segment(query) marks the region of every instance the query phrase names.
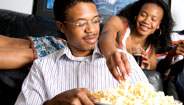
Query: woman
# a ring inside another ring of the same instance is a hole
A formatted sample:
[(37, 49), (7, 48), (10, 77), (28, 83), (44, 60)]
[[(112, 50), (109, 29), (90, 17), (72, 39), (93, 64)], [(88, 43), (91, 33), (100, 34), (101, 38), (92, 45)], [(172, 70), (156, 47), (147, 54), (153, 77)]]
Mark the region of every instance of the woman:
[[(110, 18), (106, 23), (102, 31), (102, 34), (99, 41), (99, 45), (103, 54), (104, 54), (107, 60), (107, 64), (115, 78), (119, 78), (119, 75), (116, 66), (118, 66), (122, 64), (123, 60), (121, 60), (121, 55), (117, 51), (118, 48), (122, 49), (126, 52), (127, 52), (131, 53), (131, 49), (136, 47), (140, 45), (143, 51), (142, 58), (141, 68), (144, 69), (156, 70), (157, 61), (156, 54), (156, 50), (161, 49), (165, 51), (170, 41), (170, 34), (173, 27), (173, 21), (168, 6), (161, 0), (139, 0), (129, 5), (124, 9), (123, 9), (115, 16), (110, 17)], [(120, 71), (124, 76), (129, 75), (127, 71), (121, 69), (121, 67), (120, 66)]]

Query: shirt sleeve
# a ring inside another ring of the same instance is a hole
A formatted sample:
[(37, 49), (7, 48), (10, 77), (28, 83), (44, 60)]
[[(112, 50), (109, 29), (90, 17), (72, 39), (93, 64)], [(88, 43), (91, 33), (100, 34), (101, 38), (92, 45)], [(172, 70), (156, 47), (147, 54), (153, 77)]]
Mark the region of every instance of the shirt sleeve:
[(42, 75), (41, 71), (38, 70), (40, 69), (39, 66), (41, 64), (34, 62), (28, 75), (24, 81), (22, 87), (21, 91), (19, 95), (15, 104), (16, 105), (41, 105), (47, 100), (46, 96), (47, 98), (46, 92), (44, 86), (45, 86), (44, 83), (43, 75)]

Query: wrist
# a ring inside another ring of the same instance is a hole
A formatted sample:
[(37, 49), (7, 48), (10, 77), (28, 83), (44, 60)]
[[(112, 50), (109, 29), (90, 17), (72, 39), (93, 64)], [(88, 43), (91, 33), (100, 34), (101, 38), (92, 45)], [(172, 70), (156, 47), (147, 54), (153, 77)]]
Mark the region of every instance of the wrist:
[(102, 51), (102, 53), (106, 59), (109, 59), (113, 54), (113, 53), (117, 52), (113, 50), (109, 51), (107, 51), (103, 53)]
[(52, 100), (48, 100), (44, 102), (43, 105), (53, 105), (53, 104)]

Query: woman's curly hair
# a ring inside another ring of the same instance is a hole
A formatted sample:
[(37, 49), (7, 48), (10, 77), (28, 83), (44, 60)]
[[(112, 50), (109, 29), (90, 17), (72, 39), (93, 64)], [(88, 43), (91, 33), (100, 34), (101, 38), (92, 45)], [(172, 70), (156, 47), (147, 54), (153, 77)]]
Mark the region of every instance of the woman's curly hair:
[(129, 26), (131, 27), (135, 27), (136, 24), (135, 17), (137, 17), (142, 7), (145, 3), (153, 3), (157, 5), (163, 9), (164, 13), (163, 18), (160, 24), (160, 29), (156, 30), (154, 33), (149, 36), (148, 36), (147, 40), (149, 41), (155, 46), (156, 50), (160, 50), (165, 51), (167, 50), (168, 45), (170, 42), (171, 41), (170, 34), (172, 31), (173, 25), (174, 27), (174, 22), (172, 18), (170, 10), (167, 4), (165, 4), (165, 2), (161, 0), (139, 0), (135, 2), (131, 4), (130, 4), (123, 9), (116, 15), (121, 16), (122, 16), (128, 19), (129, 21)]

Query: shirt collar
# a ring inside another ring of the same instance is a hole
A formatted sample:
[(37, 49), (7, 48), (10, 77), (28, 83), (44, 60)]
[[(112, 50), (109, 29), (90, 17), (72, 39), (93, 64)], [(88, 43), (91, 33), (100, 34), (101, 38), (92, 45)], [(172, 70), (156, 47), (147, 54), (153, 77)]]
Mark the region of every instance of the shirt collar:
[(83, 57), (77, 57), (73, 56), (69, 47), (68, 48), (68, 44), (67, 43), (64, 47), (59, 53), (56, 59), (56, 61), (63, 57), (67, 57), (69, 59), (77, 61), (84, 61), (93, 62), (96, 58), (100, 58), (104, 57), (102, 53), (101, 53), (99, 48), (98, 47), (98, 41), (95, 45), (94, 51), (93, 51), (92, 55)]

